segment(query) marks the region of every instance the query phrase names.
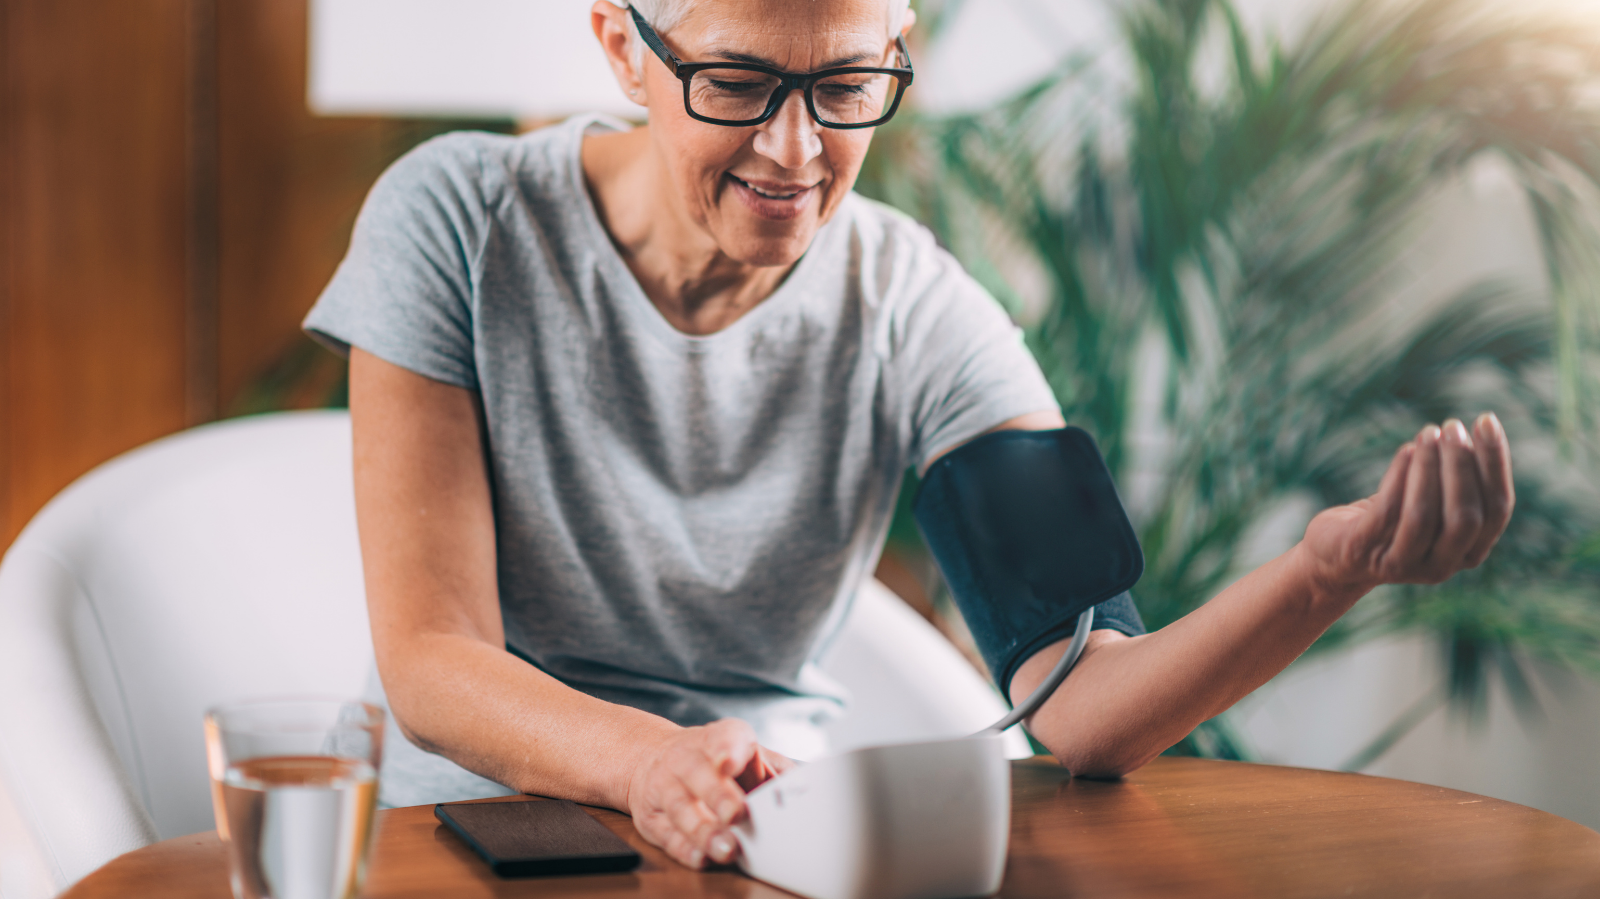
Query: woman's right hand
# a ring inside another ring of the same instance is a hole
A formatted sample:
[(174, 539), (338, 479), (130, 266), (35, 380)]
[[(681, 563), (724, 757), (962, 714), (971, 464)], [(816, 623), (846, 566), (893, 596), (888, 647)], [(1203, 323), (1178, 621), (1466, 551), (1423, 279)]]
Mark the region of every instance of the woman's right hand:
[(738, 719), (724, 719), (703, 726), (681, 729), (665, 742), (651, 747), (642, 762), (636, 767), (628, 789), (628, 808), (639, 834), (691, 869), (700, 869), (707, 860), (722, 864), (732, 860), (739, 846), (729, 827), (745, 814), (744, 793), (792, 766), (791, 760), (760, 746), (750, 725)]

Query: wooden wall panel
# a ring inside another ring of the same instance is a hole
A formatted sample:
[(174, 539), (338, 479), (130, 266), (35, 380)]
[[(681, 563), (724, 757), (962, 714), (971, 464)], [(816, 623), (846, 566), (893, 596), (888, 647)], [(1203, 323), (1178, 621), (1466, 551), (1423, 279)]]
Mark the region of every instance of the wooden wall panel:
[(306, 107), (307, 4), (301, 0), (223, 0), (218, 20), (222, 214), (219, 389), (224, 411), (235, 408), (241, 392), (301, 338), (299, 324), (344, 255), (353, 222), (368, 189), (386, 165), (405, 129), (391, 119), (314, 118)]
[(46, 499), (97, 462), (185, 425), (188, 157), (187, 125), (190, 6), (186, 0), (4, 0), (5, 167), (3, 332), (0, 336), (5, 387), (4, 436), (0, 462), (7, 488), (0, 514), (0, 546), (6, 543)]
[(342, 374), (337, 361), (308, 351), (298, 326), (345, 252), (355, 215), (372, 182), (396, 155), (445, 124), (373, 118), (317, 118), (305, 108), (308, 0), (0, 0), (0, 549), (7, 545), (43, 503), (78, 476), (127, 449), (183, 428), (238, 411), (318, 403)]
[(16, 157), (16, 119), (14, 115), (15, 55), (11, 48), (13, 10), (8, 1), (0, 0), (0, 546), (8, 546), (13, 536), (12, 521), (11, 434), (12, 404), (10, 386), (11, 353), (10, 348), (10, 317), (12, 286), (13, 220), (8, 211), (15, 208), (15, 192), (18, 185)]

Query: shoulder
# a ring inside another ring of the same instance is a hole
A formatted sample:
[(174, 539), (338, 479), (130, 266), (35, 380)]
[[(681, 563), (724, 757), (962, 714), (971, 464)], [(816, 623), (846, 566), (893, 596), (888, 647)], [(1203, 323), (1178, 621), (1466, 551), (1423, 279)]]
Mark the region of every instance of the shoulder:
[(374, 197), (403, 201), (428, 198), (449, 203), (484, 206), (504, 191), (519, 158), (526, 154), (525, 138), (485, 132), (461, 131), (448, 133), (423, 142), (405, 154), (388, 168), (374, 187)]
[(995, 298), (965, 271), (960, 262), (938, 242), (932, 231), (906, 214), (883, 203), (852, 194), (841, 209), (860, 291), (877, 310), (890, 346), (902, 347), (913, 331), (931, 326), (935, 322), (955, 322), (955, 328), (966, 327), (964, 323), (1009, 324), (1009, 319)]
[(448, 133), (426, 140), (403, 155), (386, 170), (379, 180), (379, 184), (395, 189), (435, 189), (453, 185), (457, 190), (482, 178), (485, 151), (510, 138), (490, 133), (461, 131)]
[(487, 199), (498, 189), (484, 183), (481, 147), (497, 135), (463, 132), (454, 132), (425, 141), (394, 162), (378, 179), (366, 198), (357, 227), (356, 238), (388, 234), (413, 234), (417, 231), (463, 234), (479, 230), (475, 223), (483, 219)]
[(361, 215), (369, 229), (413, 231), (419, 229), (451, 236), (471, 255), (503, 217), (517, 218), (513, 210), (528, 207), (560, 206), (570, 199), (573, 144), (581, 136), (582, 122), (573, 121), (517, 136), (476, 131), (451, 132), (420, 143), (390, 166), (374, 185)]
[(886, 204), (851, 192), (839, 211), (858, 253), (875, 261), (913, 265), (952, 265), (956, 262), (941, 248), (930, 230), (907, 214)]

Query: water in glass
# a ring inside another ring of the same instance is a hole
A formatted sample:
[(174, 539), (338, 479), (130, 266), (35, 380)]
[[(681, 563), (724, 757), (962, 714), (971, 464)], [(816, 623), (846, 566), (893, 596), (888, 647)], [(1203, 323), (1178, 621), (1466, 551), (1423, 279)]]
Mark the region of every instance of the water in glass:
[(206, 719), (213, 801), (218, 830), (228, 853), (231, 885), (236, 899), (352, 899), (360, 892), (373, 830), (382, 737), (383, 710), (364, 703), (338, 700), (288, 699), (241, 702), (212, 709)]

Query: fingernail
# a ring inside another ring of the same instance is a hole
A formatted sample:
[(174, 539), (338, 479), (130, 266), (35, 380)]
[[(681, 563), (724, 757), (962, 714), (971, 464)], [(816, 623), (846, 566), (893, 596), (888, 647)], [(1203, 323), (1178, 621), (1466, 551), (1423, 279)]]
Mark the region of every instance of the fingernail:
[(1419, 442), (1425, 445), (1436, 443), (1439, 439), (1441, 435), (1440, 427), (1430, 424), (1423, 429), (1419, 438)]
[(688, 867), (697, 869), (703, 866), (703, 854), (697, 850), (691, 850), (688, 856), (687, 863)]
[(712, 857), (720, 862), (726, 862), (731, 858), (734, 850), (734, 843), (728, 836), (719, 834), (711, 840), (710, 848)]
[(1503, 426), (1495, 413), (1489, 412), (1487, 415), (1496, 433), (1502, 435), (1504, 434)]
[(1473, 445), (1472, 439), (1461, 420), (1452, 419), (1446, 423), (1446, 429), (1456, 441), (1466, 448), (1471, 449)]

